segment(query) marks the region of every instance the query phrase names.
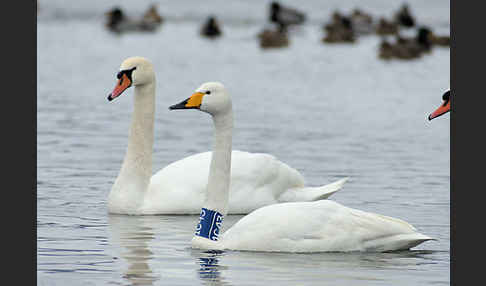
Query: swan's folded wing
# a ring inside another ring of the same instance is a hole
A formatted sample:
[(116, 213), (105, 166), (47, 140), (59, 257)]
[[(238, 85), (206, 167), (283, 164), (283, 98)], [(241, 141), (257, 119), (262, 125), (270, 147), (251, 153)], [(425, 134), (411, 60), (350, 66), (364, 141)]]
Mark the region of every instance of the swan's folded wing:
[(304, 178), (299, 172), (286, 164), (278, 160), (273, 155), (262, 153), (251, 153), (234, 150), (232, 154), (231, 187), (229, 199), (230, 211), (233, 213), (245, 214), (263, 206), (278, 203), (278, 199), (282, 193), (286, 192), (289, 188), (299, 188), (304, 186)]
[(349, 208), (328, 200), (312, 202), (285, 203), (268, 206), (257, 210), (244, 217), (222, 235), (222, 242), (225, 248), (235, 250), (268, 251), (301, 252), (356, 251), (383, 251), (407, 249), (432, 238), (419, 234), (414, 227), (401, 220)]

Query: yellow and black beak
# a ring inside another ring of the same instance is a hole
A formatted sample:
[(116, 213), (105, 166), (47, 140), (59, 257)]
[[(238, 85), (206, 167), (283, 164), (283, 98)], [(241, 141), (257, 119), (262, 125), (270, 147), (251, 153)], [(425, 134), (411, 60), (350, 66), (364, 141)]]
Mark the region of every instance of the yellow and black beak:
[(449, 94), (450, 96), (450, 91), (449, 91), (445, 93), (443, 97), (444, 102), (433, 112), (428, 116), (428, 119), (431, 120), (444, 114), (450, 111), (450, 99)]
[(199, 109), (201, 105), (203, 97), (206, 94), (199, 92), (195, 92), (192, 96), (185, 100), (177, 104), (173, 105), (169, 107), (170, 110), (181, 109)]

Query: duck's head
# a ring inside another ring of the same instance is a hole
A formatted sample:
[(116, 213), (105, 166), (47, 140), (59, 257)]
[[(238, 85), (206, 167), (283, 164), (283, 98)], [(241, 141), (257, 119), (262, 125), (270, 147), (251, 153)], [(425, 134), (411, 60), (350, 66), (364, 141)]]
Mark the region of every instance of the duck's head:
[(279, 22), (279, 15), (281, 8), (280, 4), (277, 2), (274, 1), (270, 3), (270, 21), (275, 22)]
[(431, 30), (427, 27), (423, 26), (422, 28), (421, 26), (417, 32), (416, 38), (416, 42), (425, 47), (429, 47), (431, 46), (431, 42), (430, 40), (432, 36), (433, 35)]
[(181, 109), (197, 109), (208, 113), (214, 116), (218, 114), (224, 113), (231, 109), (231, 98), (227, 91), (222, 83), (216, 82), (208, 82), (203, 84), (187, 99), (177, 104), (173, 105), (169, 107), (170, 110)]
[(209, 25), (214, 26), (216, 25), (216, 21), (215, 16), (210, 16), (209, 15), (208, 20)]
[(110, 101), (121, 95), (125, 90), (132, 86), (138, 86), (150, 83), (154, 81), (155, 77), (152, 64), (148, 59), (141, 57), (131, 57), (124, 60), (121, 65), (120, 70), (116, 76), (118, 80), (112, 92), (108, 96), (108, 100)]
[(450, 90), (448, 90), (442, 95), (443, 102), (437, 109), (428, 116), (428, 119), (431, 120), (444, 114), (450, 111)]
[(118, 7), (114, 7), (113, 9), (107, 12), (105, 12), (105, 15), (111, 18), (116, 19), (122, 19), (124, 16), (123, 11)]
[(280, 4), (276, 1), (272, 1), (270, 4), (270, 8), (272, 11), (273, 12), (278, 12), (281, 8)]

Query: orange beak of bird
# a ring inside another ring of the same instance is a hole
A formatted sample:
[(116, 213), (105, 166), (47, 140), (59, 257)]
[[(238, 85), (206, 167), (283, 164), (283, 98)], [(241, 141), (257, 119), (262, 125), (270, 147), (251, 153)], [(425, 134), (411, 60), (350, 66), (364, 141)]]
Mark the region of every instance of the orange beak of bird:
[(125, 90), (131, 86), (132, 86), (132, 73), (136, 68), (137, 67), (133, 67), (132, 69), (123, 70), (118, 73), (117, 76), (118, 80), (116, 85), (113, 90), (108, 96), (108, 100), (111, 101), (122, 94)]
[(123, 93), (126, 89), (130, 87), (132, 82), (131, 81), (128, 77), (127, 74), (122, 74), (112, 92), (109, 94), (108, 99), (110, 101), (111, 101)]
[(433, 112), (428, 116), (428, 119), (431, 120), (444, 114), (450, 111), (450, 103), (449, 96), (446, 97), (448, 98), (445, 98), (443, 103)]

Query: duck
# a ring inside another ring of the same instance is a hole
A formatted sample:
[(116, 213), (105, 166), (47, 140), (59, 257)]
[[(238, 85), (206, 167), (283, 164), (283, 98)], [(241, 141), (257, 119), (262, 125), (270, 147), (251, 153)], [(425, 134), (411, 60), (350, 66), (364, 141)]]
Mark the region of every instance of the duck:
[(417, 32), (416, 36), (411, 38), (407, 38), (400, 35), (396, 35), (396, 40), (394, 44), (390, 43), (386, 39), (382, 38), (379, 49), (379, 57), (386, 60), (396, 58), (403, 60), (408, 60), (415, 59), (421, 57), (425, 53), (429, 53), (432, 47), (432, 43), (430, 42), (430, 38), (431, 32), (429, 28), (425, 27), (421, 27)]
[(428, 116), (428, 119), (429, 121), (440, 116), (445, 114), (450, 111), (451, 107), (450, 100), (450, 89), (449, 89), (445, 91), (442, 96), (443, 103), (433, 112)]
[(290, 43), (286, 27), (278, 26), (270, 27), (272, 26), (265, 28), (258, 34), (259, 44), (260, 48), (264, 49), (273, 48), (279, 48), (288, 47)]
[(375, 29), (373, 22), (373, 19), (371, 15), (367, 13), (362, 11), (361, 9), (355, 8), (352, 13), (350, 17), (351, 22), (355, 33), (359, 36), (369, 35), (374, 33)]
[[(117, 77), (117, 82), (113, 90), (107, 97), (110, 102), (116, 99), (132, 86), (134, 87), (134, 106), (128, 140), (128, 144), (121, 168), (108, 195), (107, 205), (109, 213), (135, 215), (178, 214), (199, 214), (202, 205), (209, 172), (209, 163), (213, 156), (213, 152), (198, 153), (171, 163), (152, 175), (152, 157), (154, 138), (155, 93), (156, 80), (153, 66), (150, 60), (139, 56), (126, 58), (121, 64)], [(270, 204), (295, 201), (308, 201), (325, 199), (340, 189), (348, 178), (344, 177), (330, 184), (315, 187), (305, 186), (304, 177), (297, 170), (282, 162), (272, 155), (264, 153), (255, 153), (233, 150), (234, 159), (231, 166), (233, 172), (230, 193), (229, 214), (245, 214), (259, 207)]]
[(353, 24), (350, 18), (346, 16), (342, 15), (337, 11), (335, 11), (332, 16), (332, 21), (324, 26), (324, 30), (327, 32), (322, 41), (326, 43), (351, 43), (355, 42), (355, 33), (353, 29)]
[(105, 13), (105, 16), (107, 16), (107, 21), (105, 25), (108, 29), (114, 32), (119, 32), (118, 27), (118, 26), (121, 22), (125, 21), (126, 16), (125, 16), (123, 11), (118, 7), (114, 7), (109, 11)]
[(441, 46), (446, 47), (450, 46), (450, 36), (444, 35), (446, 36), (441, 36), (434, 34), (436, 33), (431, 33), (429, 37), (429, 40), (432, 45), (437, 46)]
[(376, 32), (377, 34), (382, 36), (389, 35), (396, 35), (398, 32), (398, 25), (397, 23), (393, 21), (389, 21), (385, 18), (381, 16), (376, 27)]
[(162, 18), (158, 14), (156, 10), (155, 6), (151, 6), (143, 16), (142, 19), (138, 20), (132, 19), (126, 16), (120, 7), (114, 7), (109, 11), (105, 13), (107, 20), (105, 24), (109, 31), (113, 32), (118, 34), (128, 32), (155, 32), (162, 22)]
[(422, 46), (428, 50), (430, 50), (431, 47), (436, 46), (449, 46), (450, 44), (450, 36), (440, 36), (435, 34), (430, 27), (426, 26), (422, 26), (418, 29), (417, 38), (417, 42), (421, 44)]
[(211, 39), (219, 37), (222, 34), (220, 26), (218, 22), (217, 21), (215, 16), (210, 16), (207, 20), (203, 25), (200, 31), (200, 34), (205, 37), (211, 38)]
[(270, 3), (269, 16), (269, 22), (276, 24), (281, 28), (286, 28), (292, 25), (299, 25), (305, 23), (306, 17), (304, 13), (293, 8), (283, 6), (278, 1), (273, 1)]
[(395, 43), (393, 44), (389, 42), (385, 39), (382, 39), (379, 50), (379, 58), (387, 60), (394, 58), (402, 60), (410, 60), (415, 59), (421, 57), (423, 50), (417, 43), (412, 40), (405, 38), (401, 37), (397, 37)]
[(231, 96), (221, 82), (207, 82), (198, 87), (189, 98), (169, 107), (170, 110), (183, 110), (192, 109), (208, 113), (212, 118), (214, 127), (213, 146), (213, 155), (211, 159), (205, 198), (191, 243), (192, 249), (223, 251), (227, 250), (242, 251), (277, 252), (304, 253), (366, 251), (374, 252), (406, 250), (432, 239), (431, 237), (421, 234), (411, 225), (403, 220), (350, 208), (330, 200), (320, 200), (309, 202), (291, 202), (269, 205), (256, 209), (240, 219), (222, 234), (221, 230), (225, 216), (228, 212), (231, 180), (233, 115)]
[(404, 3), (401, 7), (395, 14), (395, 22), (400, 25), (406, 28), (409, 28), (415, 26), (415, 22), (416, 22), (409, 9), (408, 4)]
[(163, 19), (159, 13), (158, 14), (157, 8), (155, 4), (152, 4), (144, 14), (142, 18), (143, 21), (148, 24), (150, 23), (157, 24), (161, 24), (163, 21)]
[(379, 58), (386, 60), (389, 60), (393, 58), (396, 52), (395, 51), (394, 46), (390, 42), (383, 38), (382, 39), (379, 48), (379, 52), (378, 54)]

